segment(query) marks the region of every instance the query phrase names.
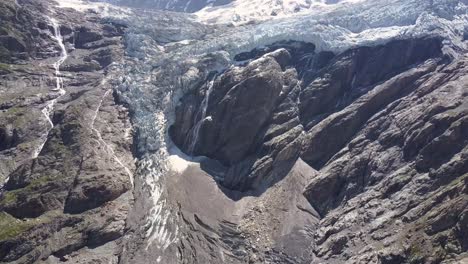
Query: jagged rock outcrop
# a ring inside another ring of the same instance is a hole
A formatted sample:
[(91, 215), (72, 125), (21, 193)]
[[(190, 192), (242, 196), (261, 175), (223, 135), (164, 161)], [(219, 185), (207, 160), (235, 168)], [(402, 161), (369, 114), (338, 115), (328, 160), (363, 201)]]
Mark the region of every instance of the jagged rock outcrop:
[[(466, 252), (465, 240), (459, 234), (467, 204), (466, 181), (467, 166), (466, 153), (467, 143), (465, 122), (467, 111), (466, 56), (447, 65), (439, 65), (429, 62), (400, 74), (376, 87), (371, 92), (349, 106), (355, 109), (370, 103), (379, 95), (389, 99), (388, 90), (410, 89), (403, 96), (385, 107), (362, 125), (355, 133), (352, 140), (323, 167), (319, 176), (313, 179), (306, 189), (305, 196), (323, 217), (326, 224), (317, 252), (326, 259), (342, 259), (341, 253), (350, 252), (360, 245), (366, 245), (363, 252), (370, 261), (378, 261), (372, 251), (379, 245), (394, 245), (392, 250), (385, 249), (377, 259), (383, 263), (419, 262), (436, 263), (446, 258)], [(339, 252), (328, 252), (329, 244), (339, 237), (345, 237), (346, 241)], [(357, 237), (350, 236), (349, 230), (359, 227), (363, 221), (368, 224), (360, 228), (361, 235)], [(346, 115), (332, 116), (336, 120), (346, 120)], [(433, 227), (440, 221), (444, 221), (443, 226)], [(366, 209), (366, 216), (357, 212)], [(390, 233), (386, 230), (397, 230)]]
[[(284, 79), (281, 67), (273, 57), (267, 57), (256, 61), (244, 69), (233, 69), (207, 83), (205, 91), (206, 96), (200, 104), (200, 108), (207, 108), (192, 112), (181, 110), (179, 115), (193, 115), (180, 117), (193, 122), (200, 122), (200, 124), (192, 124), (193, 128), (191, 132), (181, 130), (176, 127), (172, 129), (178, 133), (178, 141), (186, 144), (188, 149), (192, 150), (194, 154), (212, 156), (229, 165), (239, 162), (247, 154), (253, 143), (256, 135), (270, 116), (283, 88)], [(181, 105), (185, 108), (191, 107), (187, 104)], [(191, 139), (197, 139), (194, 143)]]
[[(242, 60), (258, 58), (243, 68), (232, 68), (223, 73), (213, 81), (207, 81), (204, 88), (196, 91), (204, 94), (190, 94), (183, 98), (176, 115), (176, 121), (172, 129), (174, 141), (190, 154), (203, 155), (219, 160), (228, 167), (224, 183), (225, 187), (243, 190), (259, 185), (263, 178), (271, 178), (270, 174), (278, 174), (277, 170), (273, 170), (274, 164), (285, 161), (289, 163), (300, 155), (303, 159), (316, 169), (320, 169), (327, 160), (340, 150), (369, 118), (387, 105), (408, 93), (404, 89), (426, 72), (422, 71), (396, 82), (393, 87), (374, 95), (366, 94), (383, 81), (419, 63), (431, 58), (442, 60), (440, 38), (393, 41), (383, 46), (367, 48), (363, 47), (345, 52), (334, 57), (328, 53), (315, 53), (313, 45), (302, 43), (279, 43), (267, 48), (238, 55), (237, 59)], [(360, 100), (367, 102), (359, 107), (352, 103)], [(281, 164), (282, 175), (287, 171), (287, 164)], [(385, 68), (377, 67), (378, 63), (385, 64)], [(235, 102), (243, 102), (240, 107)], [(242, 91), (240, 97), (236, 91)], [(287, 49), (280, 49), (281, 45)]]
[[(443, 259), (456, 258), (466, 252), (466, 241), (461, 235), (468, 201), (466, 193), (466, 150), (468, 143), (465, 121), (468, 108), (467, 100), (466, 57), (448, 58), (441, 53), (441, 40), (436, 38), (393, 41), (381, 46), (356, 48), (334, 56), (309, 50), (298, 57), (298, 51), (285, 42), (282, 49), (277, 45), (237, 56), (242, 60), (254, 59), (242, 67), (235, 67), (219, 74), (208, 95), (206, 87), (185, 96), (176, 110), (176, 121), (172, 131), (174, 141), (184, 150), (221, 161), (225, 166), (223, 174), (216, 173), (219, 184), (234, 190), (261, 192), (287, 175), (293, 161), (299, 157), (315, 169), (320, 170), (305, 187), (304, 195), (317, 212), (321, 222), (309, 225), (314, 234), (309, 239), (314, 241), (312, 263), (417, 263), (437, 263)], [(271, 67), (276, 67), (274, 83), (257, 82), (262, 88), (257, 87), (243, 93), (256, 97), (243, 100), (246, 109), (239, 118), (230, 118), (236, 111), (235, 106), (219, 112), (216, 107), (223, 104), (229, 91), (242, 85), (252, 78), (262, 79), (263, 74), (269, 74)], [(236, 137), (249, 139), (248, 133), (256, 134), (255, 141), (247, 140), (235, 145), (250, 150), (243, 152), (230, 151), (216, 152), (217, 142), (227, 142)], [(199, 122), (199, 115), (183, 116), (198, 111), (203, 105), (203, 98), (209, 98), (204, 121)], [(230, 127), (226, 122), (243, 127), (234, 131), (229, 129), (209, 130), (215, 126)], [(233, 80), (232, 72), (239, 73), (243, 82), (224, 82), (219, 80)], [(250, 110), (260, 114), (257, 119), (248, 117)], [(274, 102), (274, 107), (266, 106), (259, 102)], [(194, 138), (191, 134), (195, 128), (200, 135)], [(277, 94), (277, 83), (284, 88)], [(260, 94), (254, 94), (260, 89), (267, 91)], [(442, 203), (445, 198), (451, 202)]]

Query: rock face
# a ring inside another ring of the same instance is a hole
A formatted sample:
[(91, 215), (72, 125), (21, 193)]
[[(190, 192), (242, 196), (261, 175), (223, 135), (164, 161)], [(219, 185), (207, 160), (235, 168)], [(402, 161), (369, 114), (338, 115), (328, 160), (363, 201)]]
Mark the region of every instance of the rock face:
[[(201, 25), (189, 15), (160, 11), (143, 12), (139, 9), (121, 9), (118, 17), (98, 16), (109, 9), (80, 11), (55, 7), (54, 3), (35, 0), (6, 0), (0, 4), (0, 254), (2, 263), (258, 263), (465, 263), (468, 258), (468, 62), (465, 36), (448, 40), (441, 35), (411, 35), (375, 45), (359, 46), (337, 53), (317, 49), (312, 42), (280, 41), (247, 51), (224, 45), (228, 51), (212, 51), (212, 38), (229, 33), (231, 25)], [(209, 2), (191, 1), (118, 1), (122, 5), (145, 6), (151, 4), (171, 10), (194, 10)], [(158, 24), (143, 23), (149, 13)], [(243, 25), (238, 32), (248, 32), (250, 25)], [(210, 52), (195, 53), (204, 48)], [(286, 39), (281, 35), (270, 39)]]
[[(175, 143), (191, 155), (203, 155), (219, 160), (229, 168), (223, 183), (226, 187), (245, 191), (263, 179), (272, 178), (266, 175), (278, 173), (273, 168), (275, 163), (290, 162), (299, 156), (318, 170), (351, 139), (359, 128), (373, 115), (411, 90), (409, 86), (426, 72), (421, 71), (394, 83), (392, 88), (387, 89), (367, 99), (371, 95), (367, 93), (383, 81), (429, 59), (442, 60), (440, 39), (417, 39), (415, 40), (395, 41), (383, 46), (369, 48), (365, 47), (347, 51), (336, 56), (323, 52), (316, 54), (313, 47), (305, 43), (279, 43), (262, 51), (258, 50), (239, 55), (237, 59), (241, 60), (257, 58), (243, 67), (235, 67), (213, 77), (199, 89), (183, 98), (176, 112), (176, 123), (171, 129)], [(360, 100), (368, 100), (358, 108), (352, 103)], [(385, 68), (376, 66), (385, 62)], [(277, 166), (282, 170), (285, 164)], [(273, 51), (264, 55), (268, 50)], [(280, 48), (281, 44), (287, 48)]]
[[(47, 3), (32, 1), (1, 1), (0, 8), (2, 24), (2, 40), (0, 46), (2, 53), (1, 96), (0, 131), (0, 258), (1, 262), (24, 263), (53, 263), (69, 260), (74, 263), (94, 261), (116, 262), (117, 242), (124, 234), (126, 216), (132, 202), (132, 143), (130, 135), (131, 128), (127, 110), (114, 101), (112, 87), (106, 74), (108, 65), (122, 57), (123, 51), (118, 26), (102, 22), (95, 23), (92, 16), (84, 16), (68, 10), (52, 10)], [(60, 76), (56, 76), (52, 66), (59, 58), (60, 50), (53, 26), (53, 18), (57, 21), (69, 56), (60, 67)], [(64, 93), (56, 90), (56, 77), (62, 77)], [(76, 251), (81, 252), (78, 256), (69, 254)]]
[[(240, 161), (248, 152), (257, 134), (269, 118), (278, 99), (287, 75), (283, 72), (275, 57), (266, 57), (256, 61), (244, 69), (232, 69), (218, 78), (216, 76), (206, 85), (205, 96), (200, 104), (200, 111), (179, 111), (180, 115), (184, 114), (192, 114), (192, 116), (183, 116), (179, 117), (190, 121), (194, 120), (200, 124), (193, 124), (193, 131), (181, 131), (176, 125), (173, 130), (180, 132), (178, 142), (186, 143), (188, 149), (193, 150), (192, 154), (214, 156), (226, 164), (232, 164)], [(193, 107), (188, 104), (182, 103), (182, 107), (186, 108)], [(189, 138), (183, 134), (190, 134)]]
[(223, 173), (217, 174), (219, 184), (229, 189), (259, 192), (285, 177), (298, 156), (318, 172), (305, 187), (304, 195), (317, 212), (321, 221), (310, 226), (314, 230), (313, 263), (378, 263), (437, 263), (444, 259), (453, 258), (467, 251), (465, 238), (461, 234), (465, 228), (464, 216), (468, 203), (466, 187), (468, 133), (465, 120), (468, 112), (466, 69), (467, 57), (449, 58), (442, 54), (440, 38), (393, 41), (381, 46), (356, 48), (337, 55), (316, 52), (303, 44), (280, 43), (266, 49), (238, 55), (239, 60), (251, 60), (244, 66), (230, 68), (223, 72), (217, 73), (198, 89), (182, 98), (176, 110), (176, 120), (171, 130), (173, 141), (189, 154), (204, 155), (221, 162), (224, 166)]

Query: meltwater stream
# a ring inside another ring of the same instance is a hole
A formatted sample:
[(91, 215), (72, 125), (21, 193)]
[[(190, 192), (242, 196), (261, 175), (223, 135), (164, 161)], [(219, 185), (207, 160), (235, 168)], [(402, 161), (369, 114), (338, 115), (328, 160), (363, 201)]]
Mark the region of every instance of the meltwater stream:
[[(90, 124), (91, 129), (95, 132), (98, 138), (98, 144), (103, 146), (108, 154), (112, 157), (119, 166), (123, 168), (125, 172), (128, 176), (130, 182), (133, 188), (134, 183), (133, 180), (133, 175), (129, 168), (126, 166), (124, 164), (121, 160), (116, 154), (114, 150), (110, 145), (106, 143), (102, 136), (101, 132), (95, 127), (95, 122), (103, 103), (105, 99), (112, 91), (112, 89), (108, 89), (103, 95), (100, 100), (98, 105), (95, 110)], [(106, 85), (108, 79), (104, 79), (101, 83), (102, 86)]]
[[(206, 118), (207, 111), (209, 100), (209, 98), (213, 88), (215, 80), (216, 80), (216, 76), (214, 76), (210, 81), (208, 85), (208, 89), (206, 91), (204, 99), (202, 101), (200, 109), (195, 116), (195, 120), (194, 121), (195, 125), (193, 128), (191, 135), (188, 139), (190, 144), (188, 149), (188, 153), (193, 156), (195, 149), (199, 136), (201, 127)], [(199, 115), (201, 115), (199, 120), (197, 122), (197, 119)]]
[(60, 57), (53, 65), (55, 72), (56, 86), (51, 90), (58, 93), (58, 97), (54, 99), (47, 102), (45, 107), (41, 111), (48, 122), (50, 126), (44, 134), (40, 138), (41, 142), (39, 146), (35, 150), (32, 156), (33, 159), (37, 158), (44, 146), (47, 140), (48, 135), (50, 131), (54, 126), (54, 125), (50, 117), (53, 111), (54, 107), (56, 103), (59, 98), (66, 94), (66, 90), (64, 89), (63, 80), (62, 75), (61, 77), (60, 67), (68, 57), (68, 53), (64, 44), (62, 34), (61, 36), (60, 27), (55, 18), (48, 18), (52, 25), (53, 29), (53, 34), (52, 38), (56, 41), (60, 48)]

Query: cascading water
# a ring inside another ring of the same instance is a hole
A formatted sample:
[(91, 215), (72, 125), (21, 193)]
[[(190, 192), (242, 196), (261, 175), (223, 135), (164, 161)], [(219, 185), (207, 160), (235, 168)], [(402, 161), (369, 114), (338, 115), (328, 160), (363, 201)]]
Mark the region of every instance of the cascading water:
[[(98, 115), (103, 102), (106, 97), (110, 94), (112, 90), (108, 89), (104, 94), (101, 98), (101, 99), (95, 111), (90, 125), (91, 129), (95, 132), (98, 137), (98, 144), (103, 146), (106, 150), (109, 155), (124, 169), (129, 178), (129, 180), (132, 186), (134, 185), (133, 179), (133, 175), (128, 167), (124, 165), (124, 164), (117, 156), (113, 148), (105, 142), (99, 130), (95, 128), (94, 124), (96, 119)], [(101, 85), (105, 85), (108, 79), (104, 79)]]
[[(200, 129), (205, 119), (210, 118), (206, 116), (209, 100), (209, 98), (213, 88), (216, 77), (216, 74), (210, 81), (203, 100), (202, 101), (201, 106), (199, 110), (195, 116), (195, 120), (194, 121), (195, 125), (192, 130), (191, 136), (188, 139), (189, 148), (188, 149), (188, 154), (193, 155), (195, 150), (196, 144), (198, 140), (200, 132)], [(199, 115), (201, 115), (199, 119), (198, 118)]]
[(53, 65), (55, 69), (56, 83), (56, 91), (59, 91), (60, 95), (64, 95), (66, 92), (63, 88), (63, 79), (60, 72), (60, 67), (68, 57), (68, 53), (64, 44), (62, 35), (61, 34), (59, 25), (57, 21), (53, 18), (50, 19), (54, 30), (54, 38), (59, 46), (61, 51), (61, 55), (58, 61), (56, 61)]
[(33, 159), (38, 157), (44, 146), (47, 140), (47, 137), (50, 131), (54, 126), (54, 125), (50, 117), (53, 111), (55, 105), (58, 99), (67, 93), (63, 86), (63, 79), (60, 71), (60, 67), (68, 57), (68, 53), (65, 46), (58, 22), (53, 18), (49, 18), (53, 28), (53, 34), (52, 38), (56, 41), (60, 48), (60, 57), (53, 65), (55, 70), (56, 86), (51, 91), (58, 92), (58, 96), (54, 99), (47, 102), (45, 107), (41, 111), (48, 122), (50, 126), (44, 134), (40, 138), (41, 142), (39, 146), (34, 150), (32, 157)]
[(4, 188), (9, 179), (9, 177), (8, 177), (2, 182), (4, 183), (0, 184), (0, 197), (3, 193), (5, 188)]

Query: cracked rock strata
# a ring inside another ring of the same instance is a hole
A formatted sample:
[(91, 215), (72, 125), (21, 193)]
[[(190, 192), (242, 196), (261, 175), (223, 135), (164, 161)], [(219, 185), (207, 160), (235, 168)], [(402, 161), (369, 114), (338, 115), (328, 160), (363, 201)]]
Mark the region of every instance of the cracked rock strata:
[[(54, 9), (47, 3), (29, 0), (15, 6), (15, 1), (5, 1), (0, 4), (1, 17), (12, 24), (2, 24), (2, 28), (11, 40), (1, 44), (2, 55), (9, 57), (2, 61), (1, 86), (2, 91), (0, 121), (1, 147), (0, 180), (5, 183), (0, 192), (0, 258), (2, 262), (23, 263), (57, 263), (63, 261), (78, 263), (88, 263), (92, 260), (115, 263), (118, 259), (119, 241), (124, 234), (127, 213), (132, 203), (132, 180), (129, 176), (134, 170), (132, 151), (131, 127), (126, 109), (113, 99), (109, 65), (123, 57), (123, 48), (120, 40), (122, 32), (118, 26), (101, 22), (92, 16), (82, 16), (74, 11)], [(56, 78), (52, 64), (58, 60), (60, 53), (51, 22), (52, 18), (56, 20), (69, 56), (59, 68), (65, 95), (61, 95), (55, 90)], [(47, 113), (41, 110), (52, 100), (57, 100)], [(46, 141), (36, 157), (32, 153), (41, 144), (42, 138)]]

